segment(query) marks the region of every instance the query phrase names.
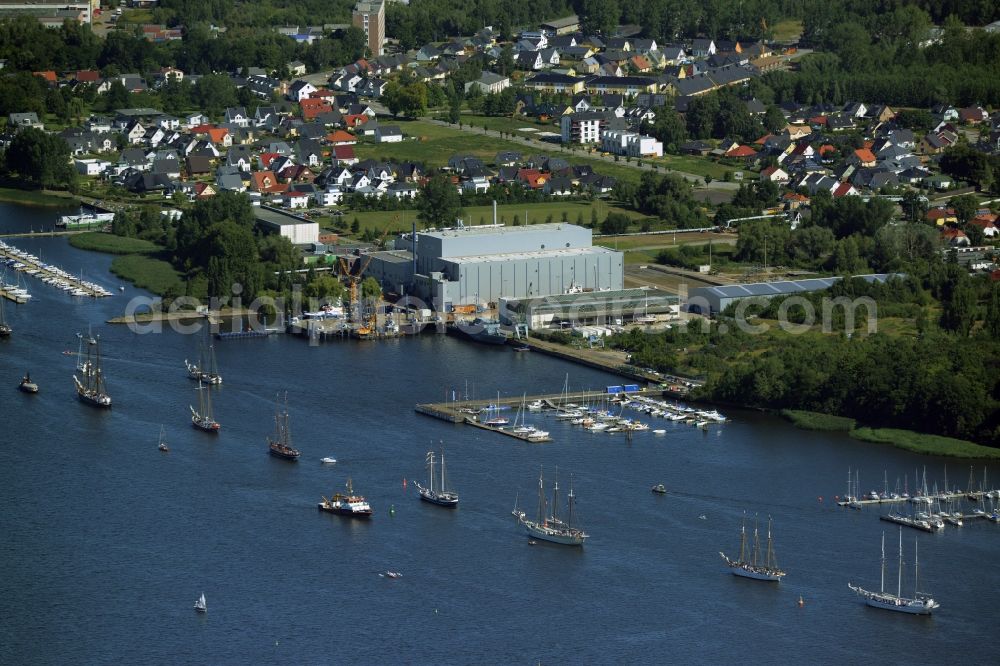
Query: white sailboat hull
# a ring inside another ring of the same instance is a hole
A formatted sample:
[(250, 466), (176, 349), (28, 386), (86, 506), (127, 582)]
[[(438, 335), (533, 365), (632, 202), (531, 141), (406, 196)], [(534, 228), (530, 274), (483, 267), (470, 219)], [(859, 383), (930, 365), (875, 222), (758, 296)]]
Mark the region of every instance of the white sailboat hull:
[(562, 528), (558, 529), (540, 525), (531, 521), (523, 520), (521, 522), (530, 537), (558, 544), (567, 545), (582, 546), (588, 535), (579, 530)]
[(780, 582), (781, 578), (785, 575), (784, 572), (776, 573), (769, 571), (755, 570), (737, 565), (732, 567), (731, 571), (734, 575), (746, 578), (757, 580), (775, 582)]
[(931, 598), (922, 599), (912, 599), (900, 597), (887, 593), (879, 593), (866, 590), (858, 586), (849, 585), (850, 588), (863, 598), (868, 606), (896, 612), (919, 615), (929, 615), (941, 605)]
[(754, 565), (748, 562), (741, 562), (731, 560), (720, 551), (720, 555), (730, 568), (732, 574), (741, 577), (764, 581), (775, 582), (780, 582), (781, 578), (785, 576), (786, 572), (766, 566)]

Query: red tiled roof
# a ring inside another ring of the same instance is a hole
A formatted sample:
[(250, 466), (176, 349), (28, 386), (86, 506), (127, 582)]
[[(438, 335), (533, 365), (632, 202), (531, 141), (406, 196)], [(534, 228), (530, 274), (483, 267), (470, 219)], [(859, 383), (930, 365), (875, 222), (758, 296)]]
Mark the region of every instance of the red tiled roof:
[(33, 75), (38, 76), (42, 78), (48, 82), (53, 83), (57, 81), (57, 76), (55, 72), (51, 70), (44, 71), (33, 72)]
[(853, 186), (847, 182), (841, 182), (833, 192), (831, 196), (838, 197), (844, 196), (848, 194), (853, 190)]
[(351, 144), (356, 143), (357, 139), (354, 135), (343, 130), (337, 130), (327, 135), (326, 140), (332, 144)]
[(741, 145), (732, 149), (725, 153), (725, 157), (750, 157), (756, 155), (756, 152), (750, 147), (745, 145)]
[(264, 152), (266, 153), (261, 153), (259, 157), (260, 163), (264, 169), (268, 169), (272, 161), (276, 158), (280, 157), (279, 153), (271, 152)]
[(351, 145), (337, 145), (333, 147), (333, 154), (336, 159), (341, 160), (351, 160), (356, 159), (353, 146)]
[(935, 209), (928, 210), (925, 216), (926, 220), (932, 221), (956, 216), (954, 209), (948, 208), (949, 209), (933, 208)]
[(215, 143), (222, 143), (227, 135), (228, 137), (228, 129), (224, 128), (212, 128), (214, 129), (209, 129), (207, 133), (211, 142)]
[(273, 172), (265, 170), (251, 173), (251, 189), (263, 193), (272, 193), (283, 192), (286, 188), (284, 184), (280, 183)]
[(854, 153), (862, 163), (871, 163), (876, 162), (876, 157), (869, 148), (861, 148), (855, 150)]

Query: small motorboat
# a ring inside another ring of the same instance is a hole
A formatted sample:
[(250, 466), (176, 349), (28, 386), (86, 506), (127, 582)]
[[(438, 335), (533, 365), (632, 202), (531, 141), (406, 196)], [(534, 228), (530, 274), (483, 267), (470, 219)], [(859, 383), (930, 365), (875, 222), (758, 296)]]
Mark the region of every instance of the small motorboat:
[(382, 577), (393, 579), (397, 579), (402, 577), (402, 573), (391, 571), (387, 571), (383, 573), (378, 574)]
[(664, 429), (657, 429), (653, 430), (653, 435), (664, 435), (666, 434), (666, 430)]
[(321, 463), (326, 464), (336, 464), (336, 459), (332, 457), (325, 457), (321, 459)]
[(37, 393), (39, 389), (37, 384), (31, 381), (30, 377), (30, 373), (26, 373), (22, 379), (20, 383), (18, 388), (23, 392), (32, 394)]
[(165, 433), (164, 428), (161, 424), (160, 436), (159, 434), (158, 450), (162, 452), (169, 452), (169, 449), (164, 439), (164, 435)]
[(651, 491), (656, 494), (667, 494), (667, 490), (663, 484), (657, 484), (651, 488)]
[(513, 346), (513, 351), (518, 352), (527, 352), (531, 351), (531, 348), (527, 345), (515, 345), (517, 346)]

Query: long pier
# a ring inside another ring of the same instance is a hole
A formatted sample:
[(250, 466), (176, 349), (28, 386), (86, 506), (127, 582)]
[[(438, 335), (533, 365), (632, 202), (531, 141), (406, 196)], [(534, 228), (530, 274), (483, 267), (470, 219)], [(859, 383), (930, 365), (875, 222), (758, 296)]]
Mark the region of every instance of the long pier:
[(0, 245), (0, 258), (12, 260), (24, 264), (24, 267), (17, 270), (41, 280), (47, 278), (69, 287), (68, 291), (81, 291), (83, 295), (96, 298), (112, 295), (108, 291), (92, 285), (72, 276), (64, 271), (56, 271), (42, 264), (27, 253), (8, 245)]
[(26, 303), (29, 299), (23, 296), (17, 295), (10, 291), (2, 288), (0, 288), (0, 297), (7, 299), (18, 304), (22, 304)]
[[(898, 496), (875, 499), (871, 498), (863, 499), (850, 499), (840, 500), (836, 502), (839, 507), (846, 507), (856, 505), (866, 506), (870, 505), (891, 504), (905, 503), (911, 500), (910, 498)], [(980, 501), (989, 496), (989, 491), (985, 492), (981, 491), (975, 491), (973, 492), (963, 492), (941, 493), (933, 496), (929, 499), (945, 501), (967, 498), (971, 495), (977, 498), (971, 501)], [(917, 505), (921, 502), (913, 502)]]
[[(462, 423), (525, 441), (538, 442), (551, 441), (551, 437), (542, 438), (532, 437), (525, 433), (517, 433), (508, 428), (491, 426), (479, 421), (475, 416), (491, 408), (511, 409), (520, 406), (523, 401), (525, 404), (538, 401), (544, 403), (548, 408), (563, 411), (559, 403), (574, 403), (578, 404), (611, 398), (609, 394), (602, 392), (585, 392), (550, 394), (518, 397), (514, 396), (488, 400), (467, 400), (417, 404), (414, 409), (418, 413), (452, 423)], [(663, 390), (642, 389), (629, 395), (634, 396), (663, 395)]]

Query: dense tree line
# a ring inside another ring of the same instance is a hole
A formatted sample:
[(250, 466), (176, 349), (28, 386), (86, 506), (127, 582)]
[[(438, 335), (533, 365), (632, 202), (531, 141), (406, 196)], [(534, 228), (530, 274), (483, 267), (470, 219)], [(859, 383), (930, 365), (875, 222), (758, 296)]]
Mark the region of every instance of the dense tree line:
[(676, 174), (660, 175), (650, 171), (644, 171), (638, 184), (622, 180), (617, 183), (613, 191), (613, 197), (623, 204), (641, 213), (658, 218), (672, 228), (695, 228), (708, 226), (707, 218), (699, 203), (693, 197), (693, 189), (690, 183)]
[(277, 32), (268, 24), (257, 26), (237, 26), (223, 32), (212, 31), (206, 23), (187, 23), (181, 40), (154, 44), (144, 39), (140, 32), (123, 29), (113, 30), (103, 41), (96, 37), (88, 26), (69, 21), (55, 29), (46, 28), (33, 18), (21, 16), (0, 21), (0, 58), (7, 59), (7, 69), (17, 71), (53, 70), (61, 73), (84, 69), (99, 69), (106, 75), (125, 73), (145, 73), (166, 66), (174, 66), (193, 74), (240, 71), (248, 67), (260, 67), (272, 72), (284, 73), (287, 64), (297, 58), (313, 70), (349, 64), (365, 54), (365, 40), (363, 31), (352, 27), (342, 33), (303, 45)]
[[(861, 280), (844, 280), (826, 292), (802, 295), (821, 313), (820, 299), (868, 297), (876, 301), (879, 316), (916, 319), (918, 336), (844, 335), (845, 309), (833, 308), (833, 335), (811, 332), (800, 335), (768, 332), (755, 334), (735, 326), (697, 322), (650, 335), (637, 329), (611, 337), (607, 344), (631, 352), (632, 363), (665, 371), (707, 376), (704, 396), (727, 402), (775, 409), (792, 408), (849, 416), (867, 425), (895, 427), (958, 437), (1000, 447), (1000, 286), (969, 277), (964, 270), (939, 262), (924, 262), (919, 274), (873, 286)], [(969, 308), (958, 318), (968, 325), (956, 327), (943, 316), (937, 323), (929, 314), (939, 307), (947, 313), (949, 292), (965, 290)], [(776, 298), (761, 306), (748, 308), (748, 312), (774, 318), (783, 306), (791, 322), (801, 322), (801, 313)], [(866, 311), (861, 307), (855, 326), (863, 330)]]
[(822, 52), (803, 58), (799, 73), (776, 71), (765, 75), (761, 80), (773, 93), (776, 101), (793, 100), (805, 103), (825, 103), (840, 104), (852, 100), (928, 108), (936, 103), (1000, 105), (1000, 34), (965, 30), (962, 25), (952, 20), (947, 21), (940, 42), (924, 47), (919, 44), (927, 39), (930, 23), (925, 13), (911, 4), (891, 14), (876, 15), (869, 21), (859, 16), (830, 13), (831, 2), (816, 6), (820, 10), (806, 19), (806, 32)]
[(71, 189), (76, 181), (76, 172), (70, 160), (70, 151), (65, 139), (34, 128), (23, 128), (16, 133), (8, 146), (0, 155), (0, 174), (5, 178), (13, 178), (20, 184), (35, 188), (52, 188)]
[[(117, 235), (147, 239), (164, 246), (166, 256), (176, 268), (184, 273), (189, 283), (203, 283), (208, 296), (227, 297), (238, 294), (247, 304), (257, 296), (289, 289), (288, 278), (279, 278), (274, 272), (297, 268), (301, 262), (299, 253), (286, 238), (276, 234), (262, 234), (256, 226), (253, 208), (245, 195), (223, 191), (214, 197), (196, 201), (176, 223), (169, 221), (155, 209), (117, 213), (111, 229)], [(239, 285), (235, 292), (232, 285)]]

